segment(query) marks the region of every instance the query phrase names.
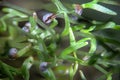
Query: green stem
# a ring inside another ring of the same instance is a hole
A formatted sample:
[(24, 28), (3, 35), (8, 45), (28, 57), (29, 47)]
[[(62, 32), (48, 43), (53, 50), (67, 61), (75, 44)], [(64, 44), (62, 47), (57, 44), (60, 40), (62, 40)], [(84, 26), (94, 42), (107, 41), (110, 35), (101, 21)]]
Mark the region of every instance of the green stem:
[(69, 18), (66, 12), (64, 12), (65, 23), (65, 27), (62, 33), (62, 36), (64, 36), (68, 35), (69, 31), (70, 23)]
[(64, 11), (62, 12), (66, 11), (67, 11), (67, 10), (59, 0), (52, 0), (53, 3), (57, 6), (58, 10), (58, 12), (61, 12)]
[(109, 73), (108, 72), (98, 65), (94, 65), (94, 67), (100, 71), (105, 74)]

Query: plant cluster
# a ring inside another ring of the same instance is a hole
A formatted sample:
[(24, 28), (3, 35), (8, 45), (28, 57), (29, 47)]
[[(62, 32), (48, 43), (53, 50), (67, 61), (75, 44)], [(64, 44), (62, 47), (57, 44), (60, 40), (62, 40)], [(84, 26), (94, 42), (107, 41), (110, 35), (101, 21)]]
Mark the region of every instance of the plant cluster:
[[(70, 9), (66, 8), (61, 2), (60, 0), (51, 0), (51, 2), (55, 4), (57, 9), (55, 12), (51, 12), (43, 15), (42, 19), (39, 19), (36, 12), (34, 12), (12, 5), (8, 3), (3, 3), (6, 7), (1, 10), (5, 13), (4, 15), (0, 17), (0, 79), (5, 80), (15, 80), (16, 77), (20, 76), (25, 80), (29, 80), (30, 78), (30, 70), (33, 65), (36, 66), (38, 72), (43, 76), (45, 80), (66, 80), (66, 76), (67, 76), (68, 80), (73, 80), (76, 73), (78, 69), (82, 80), (87, 80), (86, 76), (82, 70), (79, 70), (79, 65), (80, 66), (93, 66), (104, 74), (99, 78), (96, 80), (112, 80), (112, 75), (119, 72), (119, 68), (120, 62), (119, 63), (120, 43), (119, 37), (120, 29), (120, 25), (118, 25), (114, 22), (110, 21), (106, 22), (101, 22), (94, 20), (92, 21), (88, 20), (88, 23), (80, 22), (78, 22), (76, 18), (86, 19), (82, 16), (83, 9), (87, 8), (95, 10), (96, 10), (105, 14), (112, 15), (117, 15), (117, 13), (99, 4), (98, 5), (99, 0), (94, 0), (90, 2), (82, 4), (72, 4)], [(57, 32), (57, 28), (59, 23), (58, 18), (61, 18), (64, 22), (64, 28), (61, 32)], [(62, 40), (67, 37), (68, 38), (68, 42), (64, 40), (64, 44), (69, 43), (69, 45), (63, 49), (60, 49), (61, 40)], [(16, 67), (14, 64), (10, 64), (9, 61), (16, 62), (19, 60), (23, 63), (18, 62), (19, 66)], [(18, 25), (22, 22), (28, 22), (23, 26)], [(87, 50), (83, 50), (83, 48), (87, 48), (85, 47), (89, 48)], [(75, 17), (75, 19), (74, 20), (71, 16)], [(64, 63), (68, 63), (67, 65)], [(8, 62), (5, 61), (7, 60)]]

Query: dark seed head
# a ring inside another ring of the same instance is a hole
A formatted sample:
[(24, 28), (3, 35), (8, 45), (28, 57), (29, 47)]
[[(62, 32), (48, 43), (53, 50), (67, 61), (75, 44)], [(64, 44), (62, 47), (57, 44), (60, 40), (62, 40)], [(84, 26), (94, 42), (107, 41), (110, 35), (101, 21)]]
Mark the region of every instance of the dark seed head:
[(13, 58), (17, 57), (17, 52), (18, 52), (16, 48), (11, 48), (9, 51), (9, 55), (12, 59)]
[(44, 23), (47, 23), (48, 24), (52, 22), (52, 19), (56, 18), (56, 15), (52, 13), (48, 13), (44, 15), (42, 19)]
[(40, 69), (40, 71), (44, 72), (47, 68), (48, 67), (48, 63), (46, 62), (42, 62), (39, 67)]
[[(30, 32), (31, 25), (30, 22), (29, 22), (25, 23), (25, 24), (22, 28), (22, 30), (26, 32)], [(36, 29), (40, 28), (36, 25), (35, 28)]]
[(26, 32), (30, 32), (31, 24), (28, 22), (26, 23), (25, 24), (22, 28), (22, 30)]
[(82, 8), (83, 7), (78, 4), (74, 4), (75, 12), (76, 13), (79, 15), (81, 15), (83, 11)]
[(23, 31), (27, 32), (31, 31), (29, 29), (29, 27), (24, 26), (22, 29)]

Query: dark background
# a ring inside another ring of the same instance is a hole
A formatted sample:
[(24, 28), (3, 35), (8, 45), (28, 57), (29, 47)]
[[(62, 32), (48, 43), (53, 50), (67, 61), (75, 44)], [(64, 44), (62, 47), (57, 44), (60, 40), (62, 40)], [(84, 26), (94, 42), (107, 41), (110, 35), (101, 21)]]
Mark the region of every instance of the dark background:
[[(100, 4), (116, 12), (117, 12), (118, 15), (116, 16), (109, 15), (102, 13), (89, 9), (84, 9), (82, 16), (90, 20), (91, 19), (92, 20), (107, 21), (113, 21), (117, 23), (118, 24), (120, 24), (120, 0), (113, 0), (117, 2), (117, 5), (108, 4), (102, 3), (98, 3)], [(55, 6), (56, 5), (52, 4), (50, 0), (23, 0), (25, 1), (17, 0), (2, 0), (8, 2), (9, 2), (18, 6), (29, 9), (34, 10), (42, 9), (51, 10), (49, 11), (54, 10)], [(76, 4), (80, 4), (85, 3), (90, 1), (92, 0), (61, 0), (62, 2), (62, 3), (70, 5), (76, 3)]]

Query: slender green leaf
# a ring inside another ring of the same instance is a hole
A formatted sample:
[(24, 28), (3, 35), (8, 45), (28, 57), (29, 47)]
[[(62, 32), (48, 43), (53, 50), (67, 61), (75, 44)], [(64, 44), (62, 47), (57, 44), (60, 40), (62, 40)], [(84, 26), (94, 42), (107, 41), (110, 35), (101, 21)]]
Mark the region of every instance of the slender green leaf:
[(25, 47), (30, 44), (30, 43), (25, 42), (27, 43), (22, 43), (16, 42), (13, 40), (8, 40), (8, 43), (10, 47), (14, 47), (20, 49), (24, 48)]
[(98, 65), (94, 65), (94, 67), (100, 71), (105, 74), (109, 73), (108, 72), (100, 66)]
[(35, 19), (32, 17), (31, 16), (29, 20), (31, 25), (30, 27), (32, 27), (30, 29), (31, 31), (35, 29), (37, 25)]
[[(103, 25), (102, 29), (107, 28), (111, 28), (114, 29), (116, 25), (115, 22), (110, 22), (106, 23), (105, 25)], [(104, 27), (105, 28), (103, 28), (103, 27)]]
[(97, 46), (96, 43), (96, 39), (93, 37), (90, 41), (91, 46), (90, 47), (89, 54), (93, 54), (96, 50)]
[(63, 57), (73, 52), (82, 47), (86, 46), (88, 43), (85, 41), (90, 40), (90, 38), (85, 38), (81, 40), (75, 43), (77, 44), (73, 45), (72, 45), (67, 48), (63, 50), (60, 56)]
[(70, 78), (70, 80), (74, 80), (73, 79), (74, 74), (72, 73), (74, 73), (73, 66), (72, 64), (69, 70)]
[(101, 2), (107, 4), (119, 6), (120, 5), (119, 1), (118, 3), (117, 0), (116, 1), (114, 0), (98, 0)]
[(70, 23), (69, 18), (67, 14), (68, 13), (64, 13), (65, 23), (65, 27), (62, 33), (62, 36), (64, 36), (68, 34), (69, 32)]
[(43, 74), (47, 80), (56, 80), (56, 78), (52, 70), (50, 68), (46, 70), (43, 72)]
[(107, 80), (112, 80), (112, 73), (109, 73), (107, 77)]
[(71, 28), (72, 27), (69, 27), (69, 31), (70, 41), (70, 45), (75, 45), (76, 41), (75, 42), (75, 37)]
[(12, 39), (18, 36), (18, 30), (16, 26), (12, 26), (10, 24), (8, 29), (9, 29), (10, 38)]
[(23, 18), (28, 16), (16, 10), (9, 8), (3, 8), (3, 11), (6, 12), (10, 13), (15, 16), (23, 17)]
[(14, 80), (14, 78), (10, 71), (11, 70), (7, 67), (9, 66), (5, 64), (0, 61), (0, 66), (2, 67), (2, 71), (8, 76), (10, 80)]
[(0, 32), (2, 32), (7, 30), (7, 26), (4, 20), (2, 18), (0, 21)]
[(10, 13), (8, 14), (7, 14), (3, 16), (2, 17), (1, 19), (5, 20), (6, 19), (14, 17), (16, 15), (14, 15)]
[(18, 70), (20, 69), (17, 69), (1, 61), (0, 62), (0, 66), (1, 76), (3, 72), (4, 75), (7, 75), (9, 78), (9, 80), (14, 80), (14, 76), (17, 74), (21, 74), (22, 73)]
[(101, 5), (92, 3), (85, 3), (87, 4), (82, 4), (83, 9), (84, 8), (88, 8), (93, 9), (106, 14), (113, 15), (117, 15), (117, 13)]
[[(78, 69), (78, 64), (79, 60), (76, 60), (74, 65), (73, 63), (70, 68), (70, 80), (74, 80), (73, 79)], [(82, 62), (81, 60), (80, 62)], [(77, 59), (77, 58), (76, 57), (76, 59)]]
[(28, 45), (22, 49), (18, 51), (17, 56), (20, 57), (26, 53), (26, 52), (30, 50), (31, 46), (31, 44)]
[(25, 80), (29, 80), (30, 75), (29, 74), (29, 70), (33, 63), (33, 57), (28, 57), (24, 62), (21, 69), (22, 69), (22, 73), (23, 77)]
[(98, 0), (93, 0), (92, 3), (96, 3), (100, 1)]
[(79, 71), (82, 79), (83, 80), (87, 80), (85, 76), (82, 71), (82, 70)]
[(58, 21), (55, 19), (52, 20), (54, 21), (50, 24), (50, 28), (54, 28), (56, 25), (57, 27)]
[(67, 10), (59, 0), (52, 0), (52, 1), (56, 6), (57, 7), (59, 12), (67, 12)]

